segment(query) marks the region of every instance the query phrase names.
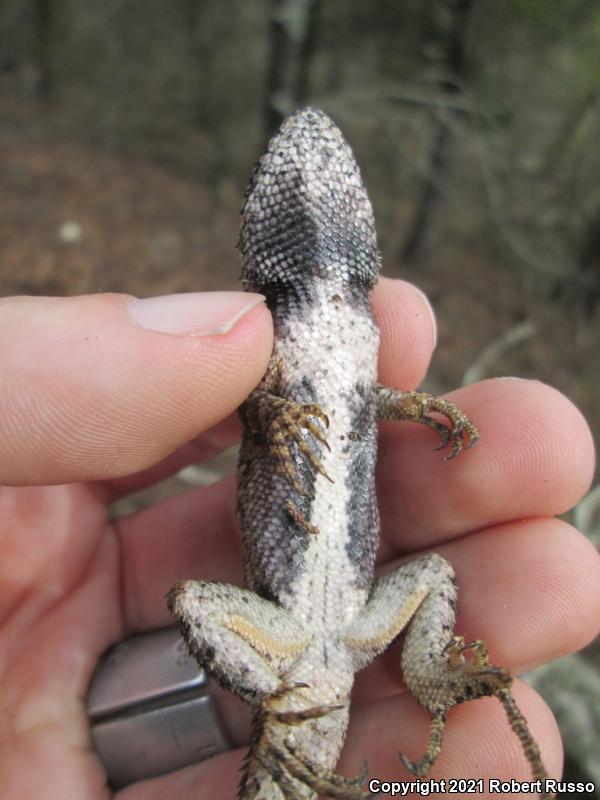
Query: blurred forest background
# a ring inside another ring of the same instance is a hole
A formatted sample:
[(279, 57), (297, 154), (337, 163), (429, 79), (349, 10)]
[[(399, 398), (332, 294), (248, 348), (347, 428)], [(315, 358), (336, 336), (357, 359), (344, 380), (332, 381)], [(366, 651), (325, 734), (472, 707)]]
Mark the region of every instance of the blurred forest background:
[[(594, 0), (389, 0), (353, 4), (336, 0), (102, 0), (0, 0), (0, 293), (49, 294), (121, 291), (143, 296), (171, 292), (234, 287), (240, 272), (236, 241), (243, 192), (254, 162), (283, 117), (299, 106), (312, 103), (334, 117), (356, 153), (375, 208), (385, 273), (414, 281), (430, 294), (440, 321), (440, 341), (426, 388), (437, 392), (490, 375), (507, 374), (540, 378), (570, 395), (589, 418), (596, 436), (600, 431), (600, 146), (600, 4)], [(567, 748), (568, 774), (600, 782), (600, 683), (598, 645), (582, 657), (566, 658), (532, 676), (560, 716)], [(599, 491), (592, 492), (575, 512), (575, 521), (599, 544)]]

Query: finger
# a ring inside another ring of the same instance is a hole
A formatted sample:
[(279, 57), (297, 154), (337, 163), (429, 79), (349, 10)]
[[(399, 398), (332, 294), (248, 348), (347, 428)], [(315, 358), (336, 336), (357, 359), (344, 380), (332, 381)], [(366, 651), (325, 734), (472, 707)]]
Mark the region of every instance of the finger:
[(431, 448), (436, 444), (435, 434), (423, 426), (404, 422), (382, 424), (378, 468), (378, 488), (384, 545), (382, 556), (385, 560), (400, 552), (410, 552), (463, 534), (468, 531), (519, 518), (560, 514), (572, 507), (585, 493), (593, 476), (594, 460), (593, 444), (589, 428), (577, 408), (559, 392), (539, 382), (510, 379), (493, 379), (464, 388), (448, 395), (480, 429), (481, 438), (476, 447), (461, 454), (450, 463)]
[(242, 553), (235, 517), (234, 480), (230, 478), (215, 484), (168, 498), (143, 511), (114, 521), (119, 540), (122, 559), (123, 581), (122, 606), (125, 626), (130, 633), (173, 623), (164, 599), (168, 590), (180, 579), (201, 578), (238, 584), (242, 583)]
[(0, 438), (3, 444), (0, 471), (0, 483), (55, 483), (118, 477), (147, 468), (230, 413), (242, 402), (264, 373), (271, 351), (271, 320), (260, 296), (240, 293), (206, 293), (137, 300), (121, 295), (100, 295), (72, 298), (11, 298), (0, 301), (0, 335), (2, 339), (0, 402)]
[[(494, 697), (461, 704), (449, 712), (441, 754), (427, 777), (437, 779), (484, 778), (483, 792), (475, 791), (479, 796), (490, 796), (487, 780), (491, 779), (532, 781), (531, 771), (518, 739), (511, 729), (500, 703)], [(428, 740), (429, 717), (408, 694), (403, 694), (356, 708), (351, 717), (348, 743), (343, 752), (340, 770), (351, 774), (367, 757), (370, 777), (408, 781), (416, 780), (398, 761), (399, 751), (414, 759), (422, 755)], [(515, 698), (541, 751), (543, 762), (550, 776), (559, 776), (562, 765), (562, 745), (559, 731), (551, 711), (540, 696), (526, 684), (517, 681), (514, 687)], [(409, 792), (406, 797), (417, 797), (422, 795)], [(468, 796), (459, 790), (457, 796)]]
[(240, 771), (242, 764), (242, 752), (238, 750), (225, 753), (209, 759), (200, 763), (154, 779), (139, 782), (123, 789), (114, 795), (114, 800), (175, 800), (213, 800), (220, 797), (226, 800), (237, 797), (237, 789), (241, 776)]
[[(428, 777), (449, 780), (464, 778), (484, 780), (480, 792), (477, 786), (472, 791), (482, 796), (489, 796), (487, 779), (528, 781), (532, 779), (528, 764), (517, 738), (512, 732), (499, 703), (493, 699), (488, 698), (459, 706), (449, 714), (442, 752)], [(350, 776), (356, 774), (366, 759), (369, 779), (414, 781), (415, 777), (409, 774), (400, 763), (398, 751), (417, 758), (427, 745), (428, 717), (407, 694), (393, 698), (356, 709), (352, 712), (348, 739), (337, 772)], [(131, 786), (116, 795), (115, 800), (161, 800), (165, 795), (176, 800), (192, 797), (202, 800), (217, 797), (232, 797), (245, 750), (230, 752), (163, 777)], [(560, 737), (554, 718), (542, 699), (528, 686), (519, 683), (515, 688), (515, 696), (540, 747), (545, 766), (551, 776), (559, 776), (562, 763), (562, 749)], [(412, 798), (421, 797), (422, 793), (409, 792), (401, 796)], [(457, 791), (457, 796), (463, 796), (463, 791)]]
[(381, 344), (379, 356), (378, 372), (383, 381), (393, 377), (395, 382), (388, 384), (405, 389), (413, 389), (422, 381), (427, 371), (436, 340), (436, 325), (434, 313), (425, 295), (415, 286), (405, 281), (380, 278), (372, 294), (373, 309), (381, 332)]
[(600, 629), (600, 556), (589, 540), (569, 524), (557, 519), (534, 519), (501, 525), (472, 535), (438, 550), (455, 566), (457, 580), (460, 590), (458, 625), (469, 639), (477, 638), (483, 634), (495, 659), (519, 671), (579, 649), (595, 637)]
[[(479, 532), (436, 548), (456, 569), (459, 588), (459, 630), (469, 638), (485, 638), (493, 656), (500, 663), (511, 668), (540, 663), (579, 648), (595, 635), (600, 617), (600, 558), (586, 538), (566, 523), (552, 519), (520, 521)], [(130, 632), (171, 623), (163, 597), (180, 578), (211, 579), (241, 584), (241, 554), (235, 519), (232, 479), (228, 479), (216, 485), (182, 494), (159, 503), (155, 507), (119, 520), (117, 524), (123, 558), (125, 625)], [(393, 680), (397, 680), (397, 671), (394, 667)]]
[(115, 479), (98, 482), (97, 487), (108, 502), (150, 486), (174, 475), (185, 467), (194, 464), (201, 464), (219, 455), (239, 441), (241, 430), (241, 425), (238, 415), (234, 413), (204, 433), (180, 447), (157, 464), (141, 472)]
[[(554, 519), (534, 519), (497, 526), (436, 547), (435, 551), (447, 558), (455, 570), (458, 589), (458, 613), (455, 630), (469, 641), (480, 638), (485, 641), (492, 662), (518, 673), (581, 648), (596, 637), (600, 629), (600, 556), (588, 539), (567, 523)], [(388, 651), (357, 678), (356, 696), (361, 702), (395, 693), (402, 686), (399, 668), (401, 644)]]
[[(388, 369), (387, 364), (392, 361), (401, 365), (403, 385), (412, 388), (420, 382), (427, 369), (436, 338), (434, 314), (426, 298), (417, 288), (406, 282), (381, 278), (374, 293), (374, 309), (379, 321), (383, 343), (381, 351), (381, 360), (384, 370)], [(162, 462), (143, 472), (115, 480), (105, 482), (104, 486), (110, 499), (135, 491), (172, 475), (180, 469), (192, 463), (198, 463), (217, 454), (237, 441), (240, 435), (240, 425), (236, 415), (168, 456)]]

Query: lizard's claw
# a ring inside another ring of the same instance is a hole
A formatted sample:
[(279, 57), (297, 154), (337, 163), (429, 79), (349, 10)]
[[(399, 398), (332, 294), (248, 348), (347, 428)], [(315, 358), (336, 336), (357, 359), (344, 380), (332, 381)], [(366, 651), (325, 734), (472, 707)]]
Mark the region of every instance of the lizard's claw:
[[(478, 441), (479, 432), (464, 413), (456, 406), (440, 397), (423, 392), (406, 392), (378, 387), (379, 415), (384, 419), (394, 419), (412, 421), (425, 425), (437, 432), (440, 438), (439, 445), (434, 449), (441, 450), (450, 444), (451, 448), (446, 460), (454, 459), (462, 449), (472, 447)], [(447, 421), (446, 425), (429, 415), (433, 412), (442, 415)]]
[(399, 754), (400, 759), (408, 771), (419, 777), (424, 777), (429, 771), (441, 751), (445, 724), (445, 718), (443, 714), (432, 716), (430, 724), (430, 738), (426, 749), (422, 757), (416, 761), (412, 761), (402, 753)]
[(504, 707), (512, 729), (518, 737), (531, 767), (535, 779), (545, 780), (547, 776), (538, 747), (531, 734), (524, 718), (517, 706), (510, 690), (513, 678), (507, 669), (490, 664), (487, 649), (483, 641), (477, 640), (466, 643), (463, 636), (454, 636), (442, 650), (430, 680), (409, 688), (421, 705), (431, 713), (430, 736), (425, 752), (419, 760), (412, 761), (401, 753), (400, 757), (405, 767), (414, 774), (421, 777), (425, 776), (441, 751), (446, 713), (450, 708), (463, 702), (487, 696), (496, 696)]
[(269, 712), (271, 716), (279, 722), (285, 725), (296, 725), (309, 720), (322, 717), (334, 711), (344, 708), (344, 705), (321, 705), (306, 709), (274, 712)]
[(482, 640), (476, 640), (466, 643), (463, 636), (454, 636), (442, 651), (441, 656), (446, 659), (447, 690), (444, 704), (445, 710), (464, 701), (486, 696), (498, 695), (501, 690), (506, 689), (513, 683), (513, 677), (507, 669), (489, 664), (487, 648)]
[(277, 462), (277, 471), (289, 479), (297, 493), (304, 497), (306, 488), (299, 479), (297, 467), (294, 461), (292, 446), (295, 445), (300, 454), (307, 460), (316, 472), (331, 480), (303, 432), (307, 432), (317, 441), (329, 450), (328, 443), (320, 425), (313, 419), (317, 419), (325, 428), (329, 425), (329, 418), (318, 404), (298, 404), (279, 397), (275, 411), (266, 431), (266, 435), (270, 450)]
[(297, 524), (302, 527), (310, 533), (316, 536), (319, 532), (318, 527), (309, 522), (306, 517), (300, 509), (289, 497), (285, 502), (285, 507), (292, 520)]
[(270, 741), (267, 745), (256, 748), (255, 757), (269, 773), (273, 779), (279, 786), (287, 800), (295, 800), (299, 797), (298, 783), (321, 796), (338, 800), (368, 800), (372, 797), (372, 793), (366, 793), (360, 788), (366, 777), (366, 771), (364, 767), (355, 778), (347, 778), (332, 772), (324, 773), (316, 770), (300, 757), (286, 743)]
[(320, 718), (334, 711), (342, 709), (345, 705), (335, 704), (327, 704), (312, 706), (298, 710), (284, 709), (279, 708), (282, 699), (299, 690), (310, 688), (308, 684), (301, 682), (284, 683), (263, 701), (262, 710), (262, 717), (266, 720), (275, 720), (285, 726), (296, 725), (309, 720)]
[(474, 446), (477, 442), (479, 438), (479, 433), (477, 428), (466, 418), (457, 421), (450, 430), (449, 434), (449, 438), (452, 443), (451, 450), (445, 460), (452, 460), (464, 448), (468, 449)]
[[(321, 795), (342, 800), (364, 800), (371, 797), (371, 793), (364, 793), (361, 787), (368, 775), (368, 766), (365, 762), (357, 775), (350, 778), (331, 772), (316, 771), (310, 767), (301, 759), (293, 748), (288, 745), (287, 750), (296, 763), (291, 765), (292, 774), (299, 778), (300, 774), (304, 775), (301, 781)], [(292, 770), (298, 770), (296, 775)]]
[(300, 689), (305, 689), (310, 688), (308, 683), (298, 681), (294, 681), (290, 683), (282, 682), (280, 686), (271, 694), (267, 698), (264, 702), (264, 706), (268, 711), (270, 706), (280, 699)]
[(289, 735), (289, 728), (323, 717), (345, 707), (338, 704), (324, 704), (295, 710), (287, 708), (287, 697), (297, 689), (309, 688), (304, 683), (285, 684), (264, 701), (260, 712), (261, 726), (260, 736), (253, 749), (253, 755), (268, 772), (281, 790), (286, 800), (295, 800), (300, 797), (304, 797), (303, 789), (316, 793), (320, 796), (340, 800), (365, 800), (373, 796), (363, 791), (361, 787), (365, 780), (368, 772), (366, 764), (355, 777), (350, 778), (322, 770), (311, 764), (305, 755), (297, 750)]
[[(448, 663), (451, 669), (455, 669), (465, 664), (471, 664), (474, 672), (488, 664), (489, 659), (486, 644), (481, 640), (476, 640), (466, 643), (463, 636), (455, 635), (443, 649), (442, 654), (448, 656)], [(464, 654), (471, 654), (472, 652), (473, 656), (468, 662)]]
[[(464, 413), (456, 406), (440, 397), (423, 393), (414, 392), (419, 398), (415, 398), (417, 409), (417, 421), (437, 431), (440, 436), (440, 444), (434, 449), (439, 450), (444, 448), (450, 444), (451, 448), (445, 460), (451, 460), (457, 456), (464, 447), (469, 448), (475, 445), (479, 437), (479, 432)], [(444, 425), (430, 416), (430, 412), (437, 412), (448, 420), (449, 425)]]

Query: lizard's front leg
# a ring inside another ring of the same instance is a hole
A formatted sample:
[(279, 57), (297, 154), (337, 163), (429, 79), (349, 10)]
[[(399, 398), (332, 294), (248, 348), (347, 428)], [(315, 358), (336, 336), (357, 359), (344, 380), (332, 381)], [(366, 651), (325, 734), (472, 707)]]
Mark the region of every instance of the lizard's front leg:
[[(442, 449), (450, 443), (450, 452), (446, 460), (451, 460), (465, 447), (473, 447), (479, 439), (479, 433), (477, 429), (459, 408), (441, 397), (424, 392), (414, 391), (404, 391), (385, 387), (378, 385), (375, 390), (379, 419), (417, 422), (433, 429), (440, 437), (440, 443), (436, 449)], [(438, 414), (447, 424), (442, 423), (432, 416), (432, 412)]]
[[(329, 419), (320, 405), (313, 402), (299, 403), (285, 397), (281, 365), (277, 359), (273, 359), (260, 385), (249, 396), (239, 410), (240, 416), (247, 430), (261, 446), (266, 446), (275, 466), (275, 473), (285, 479), (289, 485), (289, 494), (285, 502), (285, 509), (291, 523), (295, 523), (310, 533), (317, 534), (319, 530), (307, 520), (308, 500), (316, 472), (329, 479), (321, 460), (323, 452), (329, 448), (323, 429), (328, 427)], [(240, 462), (240, 479), (243, 484), (245, 464)]]
[[(417, 775), (425, 775), (441, 751), (446, 712), (453, 706), (469, 700), (492, 695), (498, 697), (505, 709), (510, 724), (520, 741), (535, 778), (544, 780), (547, 776), (538, 748), (510, 691), (512, 677), (506, 669), (489, 664), (485, 644), (479, 640), (465, 644), (463, 637), (454, 635), (456, 589), (452, 566), (438, 555), (432, 555), (408, 564), (383, 578), (377, 583), (370, 601), (352, 629), (360, 632), (355, 645), (357, 654), (385, 650), (384, 640), (391, 641), (408, 624), (402, 656), (402, 666), (406, 685), (417, 700), (431, 715), (430, 741), (423, 756), (414, 763), (402, 755), (404, 765)], [(415, 391), (408, 392), (377, 386), (375, 392), (379, 419), (416, 421), (431, 428), (441, 436), (438, 450), (450, 444), (449, 460), (453, 458), (466, 446), (471, 447), (478, 441), (479, 432), (464, 413), (453, 404), (437, 396)], [(444, 422), (431, 416), (432, 412), (438, 415)]]
[(294, 446), (300, 456), (316, 471), (327, 477), (315, 446), (317, 442), (328, 449), (327, 441), (319, 423), (327, 427), (329, 423), (328, 417), (319, 404), (313, 403), (299, 404), (281, 396), (281, 366), (277, 360), (273, 360), (259, 387), (252, 392), (240, 408), (240, 415), (247, 428), (264, 439), (277, 466), (277, 472), (288, 479), (296, 492), (301, 495), (306, 494), (306, 488), (300, 480), (294, 456)]

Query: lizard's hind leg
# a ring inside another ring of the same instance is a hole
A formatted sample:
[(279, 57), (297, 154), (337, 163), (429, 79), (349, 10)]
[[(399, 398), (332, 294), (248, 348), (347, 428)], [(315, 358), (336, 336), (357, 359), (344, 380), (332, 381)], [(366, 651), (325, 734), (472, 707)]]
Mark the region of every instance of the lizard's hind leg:
[[(333, 705), (310, 705), (311, 687), (301, 683), (287, 685), (267, 699), (255, 715), (255, 735), (250, 754), (276, 781), (286, 800), (313, 800), (316, 795), (339, 800), (366, 800), (372, 794), (365, 794), (361, 788), (367, 773), (365, 768), (354, 778), (344, 777), (322, 767), (317, 763), (322, 761), (322, 754), (313, 750), (310, 759), (302, 749), (302, 741), (308, 733), (308, 741), (314, 744), (321, 742), (322, 751), (330, 745), (326, 732), (301, 730), (305, 726), (323, 720), (325, 725), (332, 723), (334, 729), (345, 731), (347, 723), (347, 704)], [(301, 740), (297, 741), (293, 729), (297, 729)], [(245, 781), (252, 781), (251, 770)], [(292, 703), (298, 710), (289, 707)]]
[(179, 623), (184, 638), (192, 655), (220, 684), (256, 707), (281, 686), (280, 676), (284, 674), (310, 643), (310, 634), (284, 609), (243, 588), (217, 582), (188, 580), (177, 584), (167, 595), (167, 604)]
[(419, 777), (426, 774), (441, 751), (446, 712), (454, 705), (485, 696), (496, 696), (504, 706), (512, 728), (519, 738), (536, 780), (547, 778), (538, 748), (509, 690), (513, 678), (506, 669), (489, 664), (485, 645), (480, 641), (465, 643), (463, 638), (453, 634), (456, 603), (456, 589), (452, 567), (440, 556), (432, 554), (408, 563), (380, 578), (364, 611), (345, 630), (343, 640), (354, 654), (357, 669), (364, 667), (406, 628), (407, 632), (402, 653), (402, 669), (406, 685), (416, 699), (431, 715), (430, 741), (422, 757), (414, 762), (402, 756), (404, 765)]
[[(317, 794), (342, 800), (361, 800), (366, 797), (360, 788), (365, 776), (361, 773), (356, 779), (345, 778), (320, 767), (323, 752), (331, 747), (334, 762), (339, 751), (335, 742), (342, 741), (347, 722), (347, 692), (341, 705), (330, 701), (330, 693), (316, 695), (309, 686), (289, 675), (310, 646), (312, 637), (287, 610), (258, 596), (251, 591), (230, 585), (205, 581), (186, 581), (178, 584), (168, 593), (167, 601), (170, 609), (178, 620), (188, 647), (197, 660), (220, 684), (251, 704), (255, 710), (252, 741), (240, 787), (239, 800), (314, 800)], [(321, 752), (296, 746), (306, 740), (312, 743), (315, 736)], [(328, 735), (323, 739), (323, 728)]]

